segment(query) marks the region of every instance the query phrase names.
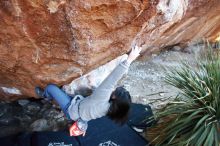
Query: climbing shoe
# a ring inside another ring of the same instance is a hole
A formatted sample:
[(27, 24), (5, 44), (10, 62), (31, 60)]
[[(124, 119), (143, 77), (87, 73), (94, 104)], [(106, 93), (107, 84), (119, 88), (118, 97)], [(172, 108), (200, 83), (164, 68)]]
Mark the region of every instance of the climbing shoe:
[(36, 87), (35, 90), (36, 95), (41, 98), (45, 98), (44, 94), (44, 90), (40, 87)]

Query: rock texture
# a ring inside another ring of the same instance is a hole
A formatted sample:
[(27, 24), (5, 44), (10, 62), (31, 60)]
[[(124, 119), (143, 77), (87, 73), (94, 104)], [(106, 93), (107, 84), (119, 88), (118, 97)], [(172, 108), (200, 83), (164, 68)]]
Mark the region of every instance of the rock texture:
[(1, 109), (0, 118), (0, 137), (2, 137), (21, 133), (22, 132), (44, 131), (54, 131), (63, 130), (68, 128), (72, 122), (67, 120), (63, 113), (64, 112), (60, 112), (60, 109), (54, 108), (54, 106), (48, 102), (41, 100), (25, 99), (27, 100), (19, 100), (10, 102), (0, 101), (0, 111)]
[(68, 83), (72, 80), (125, 53), (135, 44), (142, 45), (146, 54), (159, 50), (165, 47), (173, 45), (198, 41), (204, 38), (207, 38), (212, 40), (216, 39), (220, 32), (220, 0), (118, 0), (104, 0), (100, 1), (96, 0), (24, 0), (1, 0), (0, 5), (0, 97), (12, 100), (18, 97), (23, 96), (31, 97), (35, 96), (33, 91), (36, 85), (44, 86), (48, 83), (52, 82), (61, 85)]

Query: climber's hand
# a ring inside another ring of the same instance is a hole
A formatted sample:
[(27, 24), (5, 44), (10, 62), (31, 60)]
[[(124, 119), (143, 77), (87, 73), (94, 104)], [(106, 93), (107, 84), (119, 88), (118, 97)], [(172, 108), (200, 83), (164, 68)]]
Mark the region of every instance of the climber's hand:
[(139, 56), (142, 49), (142, 48), (137, 46), (136, 44), (132, 49), (129, 55), (128, 54), (127, 62), (130, 64)]
[(82, 121), (81, 119), (77, 119), (77, 121), (73, 123), (73, 124), (70, 128), (69, 130), (70, 134), (70, 136), (78, 136), (82, 135), (85, 136), (88, 125), (87, 122)]

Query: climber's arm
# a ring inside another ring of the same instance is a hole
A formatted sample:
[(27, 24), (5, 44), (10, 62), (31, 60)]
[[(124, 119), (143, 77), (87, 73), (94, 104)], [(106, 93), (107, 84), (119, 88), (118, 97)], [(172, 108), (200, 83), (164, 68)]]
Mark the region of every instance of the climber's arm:
[(139, 47), (135, 46), (132, 50), (127, 59), (119, 64), (110, 74), (101, 84), (94, 92), (91, 96), (91, 98), (93, 98), (103, 100), (109, 100), (111, 94), (115, 87), (115, 86), (117, 83), (123, 76), (127, 71), (131, 63), (139, 56), (141, 49), (141, 47)]

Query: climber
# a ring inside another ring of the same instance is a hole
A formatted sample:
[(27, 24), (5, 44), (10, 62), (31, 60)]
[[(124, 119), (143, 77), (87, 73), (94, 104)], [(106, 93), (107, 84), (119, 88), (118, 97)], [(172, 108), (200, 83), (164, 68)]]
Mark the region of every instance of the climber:
[(131, 101), (131, 97), (129, 93), (126, 89), (122, 87), (118, 87), (114, 90), (117, 83), (127, 71), (131, 63), (140, 55), (141, 47), (136, 46), (133, 47), (126, 60), (120, 63), (110, 74), (101, 84), (101, 85), (97, 87), (91, 95), (85, 98), (81, 95), (77, 95), (73, 97), (68, 96), (65, 92), (55, 85), (53, 84), (48, 84), (44, 91), (42, 88), (38, 87), (35, 88), (35, 91), (38, 96), (46, 100), (50, 100), (54, 99), (59, 105), (67, 118), (76, 122), (71, 126), (70, 131), (70, 135), (73, 136), (85, 135), (86, 130), (88, 126), (87, 122), (93, 119), (99, 118), (106, 115), (112, 120), (117, 123), (124, 124), (128, 117), (130, 106)]

